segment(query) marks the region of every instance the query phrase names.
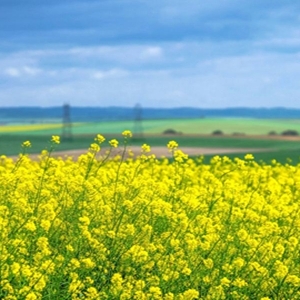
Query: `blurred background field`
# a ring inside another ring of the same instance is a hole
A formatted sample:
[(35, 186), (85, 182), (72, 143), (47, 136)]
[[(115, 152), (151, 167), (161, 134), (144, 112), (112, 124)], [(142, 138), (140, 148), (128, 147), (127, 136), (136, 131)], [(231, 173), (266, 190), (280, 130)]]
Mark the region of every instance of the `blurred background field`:
[[(245, 154), (249, 148), (259, 148), (265, 150), (254, 154), (256, 159), (270, 162), (273, 158), (284, 164), (289, 158), (294, 163), (298, 163), (300, 155), (300, 139), (297, 134), (300, 130), (300, 121), (291, 119), (261, 119), (239, 118), (201, 118), (197, 119), (172, 119), (144, 120), (136, 128), (136, 122), (131, 120), (90, 122), (73, 122), (70, 127), (72, 138), (63, 140), (56, 150), (87, 149), (97, 133), (102, 133), (107, 139), (118, 138), (122, 144), (121, 132), (127, 129), (131, 130), (135, 137), (129, 142), (133, 145), (141, 145), (146, 142), (152, 146), (166, 146), (169, 140), (176, 140), (181, 147), (232, 148), (232, 154), (225, 154), (230, 157), (243, 157), (244, 153), (235, 153), (234, 148), (245, 148)], [(0, 126), (0, 155), (17, 155), (21, 150), (22, 141), (31, 140), (32, 146), (28, 153), (38, 153), (49, 146), (51, 135), (59, 135), (63, 137), (63, 124), (58, 122), (28, 124), (9, 124)], [(296, 135), (282, 135), (287, 131), (292, 131)], [(204, 160), (208, 161), (212, 155), (206, 155)]]
[[(221, 130), (223, 134), (230, 135), (278, 135), (287, 130), (291, 130), (300, 131), (300, 120), (296, 119), (258, 119), (236, 118), (200, 118), (198, 119), (164, 119), (144, 120), (140, 125), (140, 130), (145, 134), (152, 134), (159, 135), (170, 129), (179, 134), (194, 134), (199, 135), (203, 134), (208, 135)], [(135, 122), (131, 120), (117, 121), (82, 122), (76, 122), (72, 123), (72, 133), (76, 135), (79, 134), (94, 134), (98, 133), (109, 134), (117, 134), (121, 132), (125, 129), (136, 131), (135, 126)], [(8, 133), (16, 135), (25, 134), (35, 135), (54, 134), (61, 134), (62, 130), (62, 123), (51, 123), (29, 124), (10, 124), (0, 126), (0, 134)]]

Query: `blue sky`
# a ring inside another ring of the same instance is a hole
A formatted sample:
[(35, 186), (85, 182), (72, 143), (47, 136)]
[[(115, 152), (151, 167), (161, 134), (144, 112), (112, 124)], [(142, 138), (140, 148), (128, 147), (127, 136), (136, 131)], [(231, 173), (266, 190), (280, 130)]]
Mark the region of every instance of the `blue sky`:
[(0, 7), (0, 106), (59, 106), (66, 102), (73, 106), (124, 106), (131, 107), (138, 103), (145, 107), (179, 107), (184, 106), (204, 108), (245, 107), (276, 107), (280, 106), (300, 108), (300, 1), (283, 0), (158, 0), (87, 0), (83, 1), (67, 0), (1, 0)]

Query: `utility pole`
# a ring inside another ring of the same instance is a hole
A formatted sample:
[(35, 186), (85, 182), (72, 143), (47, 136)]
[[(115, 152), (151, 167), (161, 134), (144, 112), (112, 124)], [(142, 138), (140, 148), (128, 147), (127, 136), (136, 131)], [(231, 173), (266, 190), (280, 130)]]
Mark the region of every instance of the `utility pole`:
[(72, 136), (72, 125), (70, 115), (70, 105), (66, 103), (63, 106), (63, 113), (62, 136), (62, 140), (69, 141), (71, 141), (73, 137)]
[(134, 137), (137, 139), (143, 139), (143, 135), (142, 118), (142, 108), (140, 104), (139, 103), (135, 105), (134, 110)]

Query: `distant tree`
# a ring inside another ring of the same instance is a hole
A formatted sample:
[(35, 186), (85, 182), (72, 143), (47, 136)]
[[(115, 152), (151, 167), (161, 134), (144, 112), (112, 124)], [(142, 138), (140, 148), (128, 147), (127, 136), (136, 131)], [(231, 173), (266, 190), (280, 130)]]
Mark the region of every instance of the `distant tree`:
[(223, 135), (224, 133), (220, 130), (216, 130), (212, 132), (212, 135)]
[(286, 130), (282, 132), (281, 135), (286, 136), (297, 136), (300, 134), (295, 130)]
[(270, 135), (277, 135), (277, 132), (275, 131), (271, 131), (267, 134)]
[(182, 134), (182, 133), (177, 131), (173, 129), (167, 129), (163, 131), (163, 134), (167, 134), (166, 135), (170, 134), (171, 135)]

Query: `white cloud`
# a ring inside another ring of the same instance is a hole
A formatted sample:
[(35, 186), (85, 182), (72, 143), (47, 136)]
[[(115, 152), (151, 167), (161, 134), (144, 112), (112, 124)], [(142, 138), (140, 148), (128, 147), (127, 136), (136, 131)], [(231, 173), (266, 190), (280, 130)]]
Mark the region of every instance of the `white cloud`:
[(4, 73), (7, 75), (11, 77), (17, 77), (21, 76), (21, 75), (20, 71), (16, 68), (13, 68), (11, 67), (6, 69), (5, 68)]
[(110, 69), (112, 70), (105, 71), (101, 71), (99, 70), (95, 72), (92, 74), (92, 78), (96, 79), (100, 79), (111, 78), (115, 78), (124, 77), (129, 75), (129, 72), (125, 70), (119, 69)]
[(23, 66), (21, 67), (9, 67), (5, 69), (3, 73), (6, 75), (8, 75), (10, 77), (21, 77), (29, 75), (30, 76), (35, 76), (41, 73), (41, 69), (36, 68), (27, 66)]
[(141, 52), (140, 57), (143, 59), (160, 58), (162, 56), (163, 52), (162, 48), (157, 46), (155, 47), (148, 47)]
[(164, 51), (163, 46), (155, 44), (153, 45), (145, 45), (133, 44), (131, 45), (121, 45), (109, 46), (105, 45), (95, 46), (77, 47), (57, 49), (43, 49), (31, 50), (14, 53), (12, 53), (8, 59), (16, 58), (29, 59), (36, 62), (46, 62), (50, 59), (55, 61), (62, 60), (65, 62), (70, 62), (74, 65), (79, 65), (83, 63), (88, 66), (96, 62), (104, 62), (107, 64), (134, 64), (147, 63), (148, 59), (152, 63), (154, 59), (162, 58)]
[[(300, 55), (294, 52), (274, 51), (267, 52), (267, 42), (260, 44), (256, 41), (252, 44), (248, 41), (221, 42), (215, 43), (211, 41), (199, 42), (183, 41), (179, 43), (159, 43), (151, 45), (126, 45), (82, 47), (53, 50), (49, 49), (18, 52), (0, 58), (0, 69), (4, 70), (2, 75), (9, 76), (12, 80), (5, 80), (0, 90), (0, 105), (7, 103), (17, 103), (18, 99), (30, 105), (60, 105), (64, 102), (68, 102), (72, 105), (97, 105), (101, 106), (116, 105), (132, 106), (136, 103), (140, 103), (144, 106), (160, 107), (185, 106), (212, 107), (237, 106), (299, 106), (297, 100), (300, 96), (297, 79), (300, 75)], [(278, 42), (270, 39), (269, 44), (281, 44)], [(19, 77), (27, 80), (15, 80)], [(298, 44), (287, 40), (292, 44)]]
[(22, 69), (22, 71), (26, 74), (33, 76), (35, 76), (41, 73), (41, 69), (36, 68), (32, 67), (24, 66)]

